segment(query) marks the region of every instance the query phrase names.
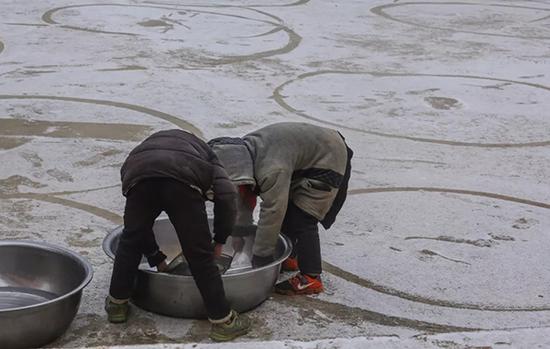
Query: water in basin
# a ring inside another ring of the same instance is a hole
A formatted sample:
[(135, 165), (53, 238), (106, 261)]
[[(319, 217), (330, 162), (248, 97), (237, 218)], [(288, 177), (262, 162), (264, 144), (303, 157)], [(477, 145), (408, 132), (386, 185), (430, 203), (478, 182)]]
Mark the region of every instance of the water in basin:
[(0, 310), (5, 310), (33, 305), (49, 301), (58, 297), (58, 295), (45, 291), (37, 289), (18, 287), (0, 287)]

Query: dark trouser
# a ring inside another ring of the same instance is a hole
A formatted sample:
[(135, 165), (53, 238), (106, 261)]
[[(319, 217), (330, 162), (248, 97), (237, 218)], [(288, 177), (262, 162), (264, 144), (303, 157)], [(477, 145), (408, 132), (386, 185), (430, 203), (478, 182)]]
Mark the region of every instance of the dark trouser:
[(290, 201), (285, 216), (282, 227), (282, 233), (289, 237), (294, 246), (293, 251), (293, 256), (297, 256), (300, 273), (305, 274), (318, 275), (322, 273), (322, 265), (319, 236), (318, 231), (318, 220), (314, 217), (305, 212)]
[(130, 298), (140, 261), (143, 255), (154, 255), (158, 248), (154, 238), (152, 228), (155, 220), (162, 211), (166, 212), (177, 233), (183, 253), (187, 260), (194, 279), (203, 299), (209, 318), (213, 320), (224, 318), (229, 314), (230, 308), (226, 299), (222, 281), (218, 268), (214, 263), (212, 240), (208, 224), (204, 201), (200, 193), (187, 185), (171, 179), (163, 178), (143, 180), (130, 190), (127, 197), (124, 215), (124, 229), (122, 233), (116, 254), (110, 288), (110, 295), (117, 299), (125, 299)]

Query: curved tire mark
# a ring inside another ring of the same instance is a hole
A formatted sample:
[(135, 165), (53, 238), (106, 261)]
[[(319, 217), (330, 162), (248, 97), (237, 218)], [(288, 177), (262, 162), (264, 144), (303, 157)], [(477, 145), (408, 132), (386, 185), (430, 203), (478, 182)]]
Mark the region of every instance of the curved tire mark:
[(385, 326), (410, 328), (425, 332), (436, 333), (461, 332), (478, 331), (483, 329), (476, 328), (456, 327), (457, 326), (444, 325), (394, 316), (384, 314), (356, 307), (352, 307), (336, 303), (328, 302), (317, 298), (309, 297), (290, 297), (282, 295), (274, 294), (273, 297), (276, 302), (305, 309), (318, 309), (322, 312), (340, 320), (357, 326), (357, 324), (366, 321)]
[[(279, 5), (271, 6), (274, 7), (285, 7), (298, 6), (306, 4), (312, 0), (299, 0), (295, 2), (290, 4)], [(255, 7), (268, 7), (268, 5), (258, 5)]]
[(302, 38), (296, 33), (292, 30), (286, 27), (282, 26), (276, 31), (285, 31), (289, 37), (289, 41), (283, 48), (265, 51), (248, 55), (238, 56), (225, 56), (224, 58), (213, 60), (216, 64), (227, 64), (259, 59), (288, 53), (292, 51), (299, 46)]
[(550, 15), (546, 16), (545, 16), (541, 18), (534, 20), (528, 23), (534, 23), (542, 21), (549, 19), (550, 19)]
[(503, 79), (464, 75), (440, 74), (391, 73), (386, 73), (363, 71), (324, 70), (315, 72), (305, 73), (276, 87), (272, 95), (273, 99), (283, 108), (290, 112), (306, 119), (343, 129), (383, 137), (428, 143), (456, 146), (464, 146), (488, 148), (538, 147), (550, 145), (550, 141), (529, 142), (521, 143), (488, 143), (466, 142), (444, 140), (393, 134), (345, 126), (341, 124), (314, 117), (289, 105), (284, 99), (286, 98), (282, 92), (285, 87), (297, 81), (311, 77), (329, 74), (358, 75), (370, 75), (374, 77), (412, 77), (410, 76), (427, 77), (461, 78), (503, 82), (517, 84), (550, 91), (550, 87), (539, 84), (519, 81)]
[(60, 205), (77, 209), (94, 215), (105, 219), (115, 224), (120, 225), (123, 221), (121, 216), (117, 214), (112, 212), (92, 205), (86, 204), (72, 200), (58, 197), (48, 194), (26, 193), (19, 193), (15, 194), (10, 194), (0, 195), (1, 199), (29, 199), (52, 203)]
[(186, 7), (221, 8), (235, 8), (253, 11), (271, 18), (277, 22), (265, 20), (256, 19), (244, 16), (203, 10), (188, 10), (192, 12), (229, 17), (267, 24), (274, 26), (274, 29), (268, 32), (253, 36), (251, 37), (258, 37), (282, 31), (286, 32), (289, 38), (288, 43), (282, 48), (264, 51), (247, 55), (223, 56), (219, 59), (208, 59), (209, 64), (230, 64), (249, 60), (258, 59), (287, 53), (295, 49), (300, 43), (302, 38), (295, 32), (284, 25), (282, 19), (269, 13), (252, 8), (237, 6), (210, 6), (200, 5), (196, 6), (190, 5), (167, 5), (172, 7), (153, 5), (139, 5), (107, 4), (90, 4), (72, 5), (60, 7), (49, 10), (42, 15), (42, 21), (51, 25), (59, 25), (63, 28), (102, 34), (109, 34), (133, 36), (140, 36), (137, 34), (122, 32), (114, 32), (83, 28), (72, 26), (63, 25), (57, 22), (53, 18), (54, 14), (60, 11), (72, 8), (113, 6), (114, 7), (137, 7), (142, 8), (165, 9), (171, 10), (182, 9)]
[(84, 4), (80, 5), (70, 5), (51, 9), (45, 12), (41, 17), (42, 21), (50, 25), (58, 25), (62, 28), (73, 30), (90, 32), (94, 33), (105, 34), (110, 34), (130, 36), (140, 36), (132, 33), (120, 32), (114, 32), (98, 30), (90, 29), (86, 29), (78, 27), (66, 25), (62, 25), (53, 19), (53, 15), (57, 12), (67, 9), (74, 8), (86, 7), (109, 6), (117, 6), (122, 7), (127, 5), (117, 4)]
[(487, 7), (498, 7), (509, 8), (528, 9), (544, 11), (550, 11), (549, 9), (540, 8), (523, 6), (492, 4), (468, 3), (464, 2), (410, 2), (406, 3), (395, 3), (383, 5), (371, 8), (371, 12), (386, 19), (404, 24), (415, 26), (428, 29), (432, 29), (479, 35), (483, 35), (495, 37), (500, 37), (524, 39), (538, 39), (545, 40), (550, 39), (550, 36), (526, 36), (506, 34), (488, 33), (464, 30), (420, 24), (413, 21), (400, 19), (392, 16), (385, 12), (386, 9), (396, 7), (400, 7), (412, 5), (430, 5), (434, 6), (441, 5), (441, 6), (448, 5), (480, 6)]
[[(328, 272), (345, 280), (355, 284), (384, 294), (419, 303), (436, 306), (451, 308), (500, 312), (531, 312), (550, 311), (550, 307), (498, 307), (467, 303), (461, 303), (434, 299), (408, 293), (389, 287), (377, 284), (352, 273), (346, 271), (323, 260), (323, 269)], [(348, 191), (348, 195), (353, 195), (394, 192), (426, 192), (449, 193), (484, 197), (528, 205), (541, 208), (550, 209), (550, 204), (495, 193), (455, 189), (428, 187), (388, 187), (386, 188), (372, 188), (356, 189)]]
[(25, 144), (31, 141), (31, 138), (21, 137), (4, 137), (0, 136), (0, 152), (6, 150), (8, 150), (16, 148)]
[(116, 188), (122, 186), (119, 184), (112, 184), (114, 185), (105, 186), (89, 189), (76, 190), (72, 191), (53, 192), (47, 193), (42, 193), (45, 195), (56, 196), (69, 195), (87, 193), (103, 190)]
[(304, 5), (312, 0), (299, 0), (295, 2), (287, 4), (267, 4), (235, 5), (226, 5), (222, 4), (216, 5), (211, 5), (189, 4), (184, 4), (166, 3), (151, 1), (146, 1), (143, 3), (160, 5), (179, 6), (202, 7), (224, 8), (231, 7), (253, 7), (257, 8), (264, 7), (288, 7)]
[(242, 39), (251, 38), (255, 38), (259, 37), (268, 36), (277, 33), (282, 30), (284, 30), (280, 27), (279, 27), (272, 29), (264, 33), (257, 34), (249, 36), (241, 36), (237, 38), (244, 38)]
[(396, 192), (415, 192), (422, 191), (427, 192), (450, 193), (484, 197), (506, 201), (528, 205), (548, 209), (550, 209), (550, 204), (516, 197), (488, 192), (464, 190), (460, 189), (441, 188), (431, 187), (385, 187), (381, 188), (372, 188), (356, 189), (348, 191), (349, 195), (353, 195), (373, 193)]
[(5, 136), (27, 137), (36, 136), (54, 138), (83, 138), (101, 139), (125, 141), (140, 141), (145, 136), (151, 133), (153, 127), (133, 124), (109, 123), (85, 122), (47, 121), (32, 119), (28, 120), (24, 119), (10, 118), (0, 118), (0, 137)]
[(121, 102), (117, 102), (108, 100), (90, 99), (74, 97), (51, 96), (43, 95), (0, 95), (0, 100), (15, 99), (20, 99), (24, 100), (28, 99), (51, 100), (74, 102), (100, 105), (126, 109), (153, 116), (153, 117), (158, 118), (171, 123), (200, 137), (203, 136), (201, 131), (192, 124), (169, 114), (145, 107)]

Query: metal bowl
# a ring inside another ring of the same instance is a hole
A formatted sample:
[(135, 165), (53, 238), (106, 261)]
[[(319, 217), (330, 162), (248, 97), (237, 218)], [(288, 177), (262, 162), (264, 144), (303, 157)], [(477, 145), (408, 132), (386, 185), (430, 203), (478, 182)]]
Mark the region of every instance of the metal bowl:
[(91, 265), (79, 255), (66, 249), (41, 242), (3, 241), (0, 244), (0, 348), (33, 348), (42, 346), (54, 340), (66, 331), (78, 310), (83, 288), (91, 281), (93, 273)]
[[(279, 275), (282, 262), (291, 254), (291, 243), (285, 236), (279, 236), (274, 262), (259, 268), (253, 268), (250, 262), (255, 230), (254, 226), (247, 227), (236, 227), (232, 237), (229, 237), (222, 252), (222, 257), (217, 262), (221, 270), (225, 271), (222, 277), (226, 296), (233, 309), (242, 312), (252, 309), (268, 298)], [(132, 298), (132, 302), (143, 309), (153, 312), (174, 317), (195, 318), (203, 318), (207, 316), (201, 296), (191, 275), (182, 268), (182, 272), (176, 274), (160, 273), (151, 269), (143, 259), (140, 265), (135, 289)], [(156, 219), (153, 229), (159, 247), (168, 257), (168, 261), (175, 258), (181, 251), (181, 247), (173, 226), (167, 218)], [(119, 226), (110, 233), (103, 241), (103, 249), (108, 256), (114, 259), (123, 226)], [(237, 245), (239, 239), (244, 246), (238, 253), (232, 247)]]

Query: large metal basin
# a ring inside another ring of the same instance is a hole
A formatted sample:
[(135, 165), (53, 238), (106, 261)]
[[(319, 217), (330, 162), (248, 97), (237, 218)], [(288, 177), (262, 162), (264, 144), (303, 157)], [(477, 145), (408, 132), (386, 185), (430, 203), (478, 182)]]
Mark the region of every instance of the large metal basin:
[[(280, 236), (277, 247), (276, 258), (274, 262), (260, 268), (252, 268), (251, 259), (255, 227), (237, 227), (233, 235), (224, 246), (221, 264), (233, 257), (232, 263), (222, 276), (226, 296), (232, 308), (240, 312), (249, 310), (257, 306), (268, 298), (279, 275), (282, 262), (288, 257), (291, 251), (291, 244), (286, 237)], [(203, 318), (207, 316), (202, 299), (193, 279), (190, 275), (171, 274), (154, 272), (143, 259), (132, 298), (132, 302), (143, 309), (168, 316), (190, 318)], [(160, 248), (168, 257), (168, 262), (182, 251), (174, 229), (172, 225), (168, 219), (163, 218), (156, 221), (153, 228), (156, 239)], [(124, 227), (120, 226), (115, 229), (104, 239), (103, 248), (107, 255), (114, 259), (119, 239)], [(242, 251), (235, 254), (233, 240), (243, 239), (244, 245)]]
[(83, 289), (92, 279), (92, 267), (87, 261), (77, 254), (66, 249), (41, 242), (4, 241), (0, 243), (0, 348), (34, 348), (42, 346), (54, 340), (66, 331), (78, 310)]

